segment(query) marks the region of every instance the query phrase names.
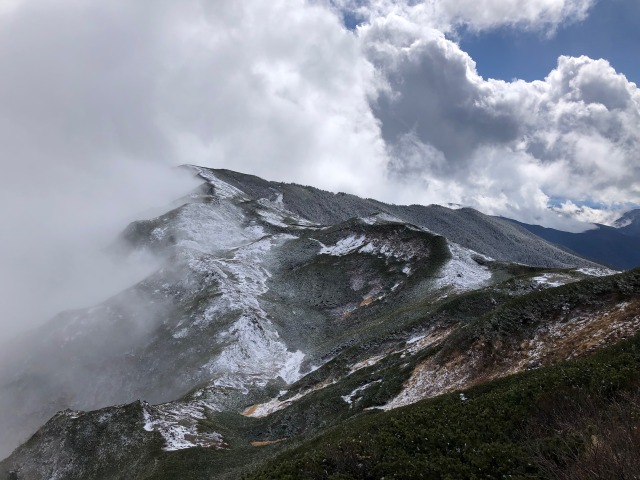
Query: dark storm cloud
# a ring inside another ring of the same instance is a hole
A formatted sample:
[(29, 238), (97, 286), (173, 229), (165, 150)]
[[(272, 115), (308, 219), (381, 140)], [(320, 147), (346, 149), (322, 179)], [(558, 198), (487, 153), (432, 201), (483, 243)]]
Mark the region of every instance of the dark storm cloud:
[[(393, 66), (388, 75), (390, 92), (381, 96), (374, 108), (382, 124), (382, 132), (386, 143), (395, 144), (401, 136), (411, 131), (423, 142), (433, 146), (444, 154), (451, 169), (457, 168), (460, 163), (465, 164), (475, 149), (483, 145), (514, 141), (520, 133), (520, 120), (505, 108), (487, 108), (484, 102), (484, 93), (466, 73), (474, 67), (470, 59), (462, 53), (449, 48), (445, 39), (436, 37), (413, 45), (409, 53), (394, 52)], [(374, 63), (386, 66), (388, 59), (381, 59)]]

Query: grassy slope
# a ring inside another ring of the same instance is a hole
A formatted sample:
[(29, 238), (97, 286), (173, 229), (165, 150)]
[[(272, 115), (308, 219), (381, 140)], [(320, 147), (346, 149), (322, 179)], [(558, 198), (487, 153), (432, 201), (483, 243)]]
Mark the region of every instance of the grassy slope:
[[(494, 381), (465, 391), (466, 400), (462, 402), (458, 393), (441, 396), (391, 412), (363, 411), (365, 406), (382, 404), (396, 393), (419, 358), (389, 358), (388, 370), (383, 364), (354, 374), (349, 380), (324, 389), (265, 419), (251, 419), (229, 414), (217, 414), (210, 420), (215, 431), (228, 427), (223, 433), (232, 447), (226, 451), (199, 449), (163, 454), (149, 478), (238, 478), (239, 472), (260, 468), (251, 478), (502, 478), (504, 474), (517, 478), (548, 478), (553, 471), (585, 463), (583, 457), (593, 434), (593, 424), (600, 425), (601, 436), (609, 435), (612, 422), (593, 413), (622, 409), (618, 416), (630, 415), (629, 402), (620, 400), (629, 392), (637, 391), (640, 370), (640, 337), (589, 358)], [(598, 308), (637, 294), (640, 287), (640, 269), (614, 277), (590, 279), (563, 287), (509, 299), (495, 290), (475, 291), (457, 297), (426, 315), (433, 321), (477, 319), (446, 343), (441, 353), (446, 357), (468, 347), (472, 339), (482, 337), (489, 341), (518, 341), (525, 331), (546, 318), (552, 318), (567, 305)], [(325, 377), (328, 370), (342, 370), (359, 348), (353, 347), (298, 384), (301, 390)], [(386, 378), (383, 383), (366, 391), (366, 396), (352, 412), (339, 397), (359, 385), (378, 378)], [(250, 447), (249, 440), (283, 439), (288, 441), (257, 449)], [(616, 475), (593, 478), (625, 478)], [(571, 412), (583, 412), (571, 419)], [(569, 425), (560, 425), (568, 417)], [(366, 398), (371, 395), (385, 398)]]
[[(229, 413), (211, 413), (201, 428), (222, 433), (230, 448), (221, 451), (199, 448), (165, 453), (158, 447), (142, 455), (150, 459), (145, 472), (134, 477), (143, 479), (188, 479), (235, 478), (264, 467), (254, 478), (342, 478), (456, 478), (498, 478), (505, 472), (523, 478), (544, 478), (544, 472), (557, 468), (557, 457), (562, 465), (572, 463), (566, 456), (581, 455), (580, 446), (591, 441), (591, 424), (604, 424), (603, 431), (612, 430), (605, 419), (579, 417), (559, 436), (545, 426), (560, 422), (552, 412), (592, 411), (616, 411), (618, 394), (632, 388), (640, 370), (640, 339), (606, 351), (590, 359), (488, 383), (464, 392), (468, 400), (462, 402), (457, 394), (445, 395), (388, 413), (364, 409), (386, 403), (398, 393), (411, 371), (425, 356), (454, 357), (469, 348), (474, 339), (483, 338), (488, 345), (487, 366), (495, 353), (500, 360), (500, 350), (490, 348), (494, 342), (515, 343), (538, 323), (553, 319), (567, 308), (600, 309), (640, 293), (640, 269), (612, 277), (591, 279), (554, 289), (511, 296), (520, 287), (515, 278), (499, 286), (455, 296), (437, 305), (416, 305), (403, 314), (397, 311), (381, 323), (390, 327), (373, 335), (399, 347), (415, 328), (431, 324), (467, 324), (441, 346), (406, 357), (391, 355), (375, 366), (358, 371), (335, 384), (311, 394), (288, 408), (260, 420)], [(292, 394), (330, 378), (343, 377), (351, 364), (378, 351), (378, 345), (354, 345), (292, 387)], [(350, 408), (340, 397), (360, 385), (383, 380), (364, 391), (363, 397)], [(259, 448), (251, 447), (253, 441), (278, 440), (287, 438), (283, 442)], [(630, 409), (623, 403), (618, 417), (629, 415)], [(111, 473), (103, 478), (135, 478)], [(279, 387), (274, 385), (267, 397), (276, 396)]]
[[(464, 401), (459, 393), (444, 395), (387, 413), (376, 412), (354, 419), (271, 461), (261, 470), (247, 478), (253, 479), (348, 479), (412, 478), (442, 479), (478, 478), (638, 478), (629, 475), (637, 465), (633, 463), (640, 452), (640, 413), (638, 409), (640, 382), (640, 335), (632, 339), (605, 350), (592, 357), (493, 381), (464, 392)], [(615, 442), (625, 447), (614, 449), (621, 459), (600, 458), (606, 445)], [(610, 469), (597, 476), (575, 472), (591, 461), (594, 467)]]

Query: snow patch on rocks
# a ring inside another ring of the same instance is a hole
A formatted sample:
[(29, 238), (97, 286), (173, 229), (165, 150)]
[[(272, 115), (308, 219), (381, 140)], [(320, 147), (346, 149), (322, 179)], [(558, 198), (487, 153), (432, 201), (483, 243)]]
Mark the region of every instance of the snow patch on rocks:
[(361, 397), (360, 393), (371, 386), (378, 383), (382, 383), (382, 380), (378, 380), (373, 382), (372, 382), (357, 388), (347, 395), (341, 397), (344, 401), (352, 407), (354, 402), (354, 397)]
[(368, 216), (360, 218), (360, 220), (368, 225), (384, 224), (389, 223), (405, 224), (406, 223), (397, 217), (386, 213), (379, 213)]
[(219, 179), (211, 170), (195, 167), (198, 172), (198, 174), (214, 187), (215, 195), (220, 199), (232, 199), (240, 197), (247, 198), (245, 193), (235, 187)]
[(292, 383), (300, 378), (300, 369), (304, 355), (301, 351), (291, 352), (289, 351), (271, 322), (265, 319), (243, 316), (230, 327), (219, 335), (219, 340), (227, 344), (222, 353), (212, 361), (205, 366), (213, 376), (217, 373), (245, 377), (250, 383), (263, 386), (271, 379), (281, 377), (288, 383)]
[(551, 273), (546, 273), (531, 279), (539, 285), (540, 285), (552, 288), (564, 285), (571, 282), (577, 280), (570, 277), (563, 276)]
[(335, 256), (343, 256), (354, 253), (376, 255), (380, 255), (405, 261), (408, 261), (423, 252), (416, 251), (415, 246), (408, 243), (397, 242), (394, 244), (383, 239), (364, 235), (351, 235), (340, 240), (334, 245), (327, 246), (316, 240), (321, 246), (320, 254)]
[(151, 406), (144, 401), (143, 405), (144, 431), (155, 431), (161, 434), (166, 443), (162, 450), (173, 451), (197, 447), (215, 448), (220, 449), (227, 447), (221, 434), (214, 432), (198, 432), (198, 422), (206, 418), (205, 412), (207, 408), (212, 409), (210, 405), (204, 405), (200, 402), (187, 403), (183, 402), (176, 402), (155, 406)]
[(603, 267), (599, 268), (582, 268), (575, 270), (585, 275), (596, 277), (600, 277), (614, 275), (620, 272)]
[(449, 241), (449, 249), (452, 257), (441, 270), (435, 284), (436, 288), (452, 287), (458, 291), (464, 291), (477, 289), (482, 287), (490, 282), (491, 276), (491, 271), (485, 266), (480, 264), (475, 260), (478, 258), (487, 261), (492, 261), (493, 259)]
[(289, 235), (278, 235), (263, 238), (251, 244), (235, 249), (232, 259), (221, 258), (214, 260), (223, 275), (220, 285), (220, 291), (227, 308), (239, 310), (245, 313), (256, 312), (261, 316), (267, 316), (259, 304), (258, 297), (262, 295), (268, 291), (267, 282), (272, 275), (263, 265), (266, 256), (273, 247), (297, 237)]
[(214, 277), (217, 296), (213, 296), (201, 317), (187, 325), (182, 322), (174, 329), (173, 338), (181, 339), (193, 334), (193, 329), (200, 330), (225, 315), (238, 315), (232, 325), (217, 335), (218, 345), (223, 345), (223, 351), (203, 365), (213, 378), (234, 376), (233, 386), (240, 387), (246, 383), (264, 385), (270, 380), (279, 376), (289, 383), (297, 380), (304, 355), (301, 351), (290, 352), (260, 304), (259, 297), (268, 291), (267, 282), (271, 275), (264, 265), (265, 259), (272, 248), (296, 237), (283, 234), (263, 237), (256, 241), (228, 251), (226, 256), (215, 257), (191, 252), (189, 257), (189, 268), (193, 271)]
[(319, 228), (320, 226), (301, 217), (286, 209), (283, 202), (283, 194), (279, 193), (275, 201), (264, 198), (259, 199), (257, 202), (263, 208), (259, 208), (255, 211), (261, 218), (265, 222), (272, 225), (283, 228)]
[(267, 281), (271, 275), (263, 264), (266, 255), (273, 247), (296, 237), (285, 234), (265, 237), (249, 245), (235, 249), (232, 259), (219, 258), (212, 260), (218, 268), (219, 282), (218, 290), (221, 293), (206, 310), (202, 318), (196, 321), (194, 325), (208, 324), (220, 316), (232, 312), (237, 312), (238, 318), (230, 327), (218, 335), (217, 340), (225, 347), (220, 354), (204, 366), (213, 375), (234, 375), (253, 384), (264, 385), (271, 379), (281, 377), (288, 383), (292, 383), (300, 377), (299, 372), (304, 356), (301, 351), (290, 352), (260, 304), (259, 297), (268, 291)]
[(343, 256), (354, 252), (365, 245), (365, 235), (356, 236), (352, 235), (338, 241), (335, 245), (327, 246), (319, 242), (322, 247), (319, 253), (322, 254), (334, 256)]
[(249, 417), (262, 418), (267, 416), (277, 411), (284, 409), (311, 393), (325, 388), (336, 383), (336, 380), (328, 380), (309, 389), (294, 395), (286, 399), (282, 399), (282, 396), (286, 394), (286, 391), (282, 392), (280, 396), (271, 400), (268, 402), (254, 405), (245, 409), (242, 415)]
[(287, 228), (289, 226), (285, 221), (285, 216), (271, 210), (257, 210), (258, 215), (260, 216), (263, 221), (271, 225), (283, 228)]

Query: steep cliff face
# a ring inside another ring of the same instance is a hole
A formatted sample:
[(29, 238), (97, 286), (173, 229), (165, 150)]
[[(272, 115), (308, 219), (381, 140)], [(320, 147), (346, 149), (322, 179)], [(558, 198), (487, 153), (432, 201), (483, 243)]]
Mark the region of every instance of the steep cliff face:
[(58, 413), (0, 466), (8, 478), (160, 478), (177, 465), (200, 465), (193, 475), (228, 477), (288, 446), (369, 409), (391, 409), (451, 390), (583, 354), (637, 332), (637, 277), (599, 277), (614, 273), (553, 246), (509, 222), (466, 210), (450, 210), (439, 207), (399, 207), (294, 185), (277, 184), (227, 171), (190, 167), (205, 183), (176, 208), (157, 218), (135, 222), (126, 229), (113, 247), (121, 256), (147, 251), (161, 259), (163, 267), (142, 282), (91, 309), (62, 313), (38, 333), (27, 356), (17, 352), (6, 360), (0, 379), (0, 429), (17, 444)]

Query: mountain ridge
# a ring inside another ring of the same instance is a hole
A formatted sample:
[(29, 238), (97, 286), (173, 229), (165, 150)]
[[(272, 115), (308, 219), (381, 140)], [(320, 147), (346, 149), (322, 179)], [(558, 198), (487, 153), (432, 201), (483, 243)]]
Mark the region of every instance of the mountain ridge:
[[(507, 220), (485, 215), (471, 208), (451, 209), (438, 205), (423, 206), (419, 205), (401, 206), (391, 205), (372, 199), (363, 199), (350, 194), (328, 192), (312, 187), (267, 181), (254, 176), (226, 170), (210, 169), (223, 179), (236, 187), (242, 187), (255, 197), (274, 195), (278, 188), (283, 195), (283, 201), (287, 209), (320, 224), (328, 224), (383, 213), (402, 221), (416, 225), (443, 236), (463, 246), (500, 260), (518, 262), (533, 265), (560, 267), (581, 264), (582, 260), (577, 260), (573, 254), (565, 258), (566, 252), (542, 249), (547, 256), (536, 256), (529, 258), (521, 245), (525, 245), (527, 250), (535, 252), (536, 248), (532, 244), (538, 237), (531, 237), (526, 229), (515, 227)], [(496, 249), (495, 245), (514, 247), (518, 253), (514, 254)], [(477, 238), (492, 238), (494, 246), (478, 243)], [(553, 261), (554, 254), (559, 256), (559, 261)], [(336, 208), (336, 199), (340, 200)], [(469, 227), (476, 227), (478, 232)]]
[(511, 221), (543, 239), (567, 249), (571, 252), (615, 269), (624, 270), (640, 266), (640, 223), (629, 223), (622, 227), (613, 227), (597, 224), (595, 229), (579, 233), (573, 233), (535, 225), (531, 225), (513, 220)]
[[(237, 455), (258, 460), (268, 455), (260, 448), (286, 448), (289, 440), (316, 434), (328, 425), (374, 408), (394, 408), (454, 389), (560, 359), (552, 353), (567, 348), (566, 338), (580, 344), (616, 342), (633, 335), (638, 327), (635, 317), (636, 273), (610, 278), (610, 271), (552, 245), (509, 222), (466, 209), (450, 210), (443, 207), (401, 207), (300, 186), (274, 183), (232, 172), (191, 166), (204, 184), (179, 202), (179, 206), (158, 217), (133, 223), (123, 231), (113, 249), (123, 255), (144, 249), (162, 259), (162, 266), (145, 280), (96, 307), (58, 315), (29, 357), (12, 360), (10, 378), (0, 378), (0, 405), (13, 407), (11, 418), (0, 419), (5, 431), (21, 431), (25, 437), (58, 411), (62, 411), (0, 465), (0, 472), (14, 471), (18, 478), (44, 478), (55, 473), (63, 478), (82, 478), (83, 472), (102, 478), (137, 478), (140, 466), (194, 455), (202, 448), (219, 451), (218, 465), (231, 479), (242, 465)], [(518, 304), (520, 297), (532, 310), (533, 320), (521, 312), (495, 317), (499, 325), (530, 325), (522, 331), (528, 344), (513, 351), (524, 358), (502, 367), (484, 367), (485, 377), (476, 377), (473, 366), (488, 352), (477, 346), (475, 360), (446, 356), (447, 346), (462, 343), (463, 332), (472, 330), (471, 345), (492, 329), (474, 329), (505, 305)], [(104, 458), (77, 456), (84, 449), (83, 438), (117, 463), (122, 461), (121, 471), (107, 472)], [(131, 449), (140, 453), (129, 458), (114, 438), (116, 424), (121, 432), (131, 432)], [(558, 325), (542, 329), (541, 305), (548, 305)], [(62, 452), (33, 457), (45, 445), (58, 445)], [(568, 283), (557, 295), (545, 294)], [(594, 304), (585, 292), (598, 293)], [(26, 394), (31, 402), (19, 404)], [(561, 323), (572, 326), (571, 334)]]
[(627, 212), (614, 222), (613, 226), (619, 229), (623, 233), (629, 235), (640, 237), (640, 209), (635, 209)]

